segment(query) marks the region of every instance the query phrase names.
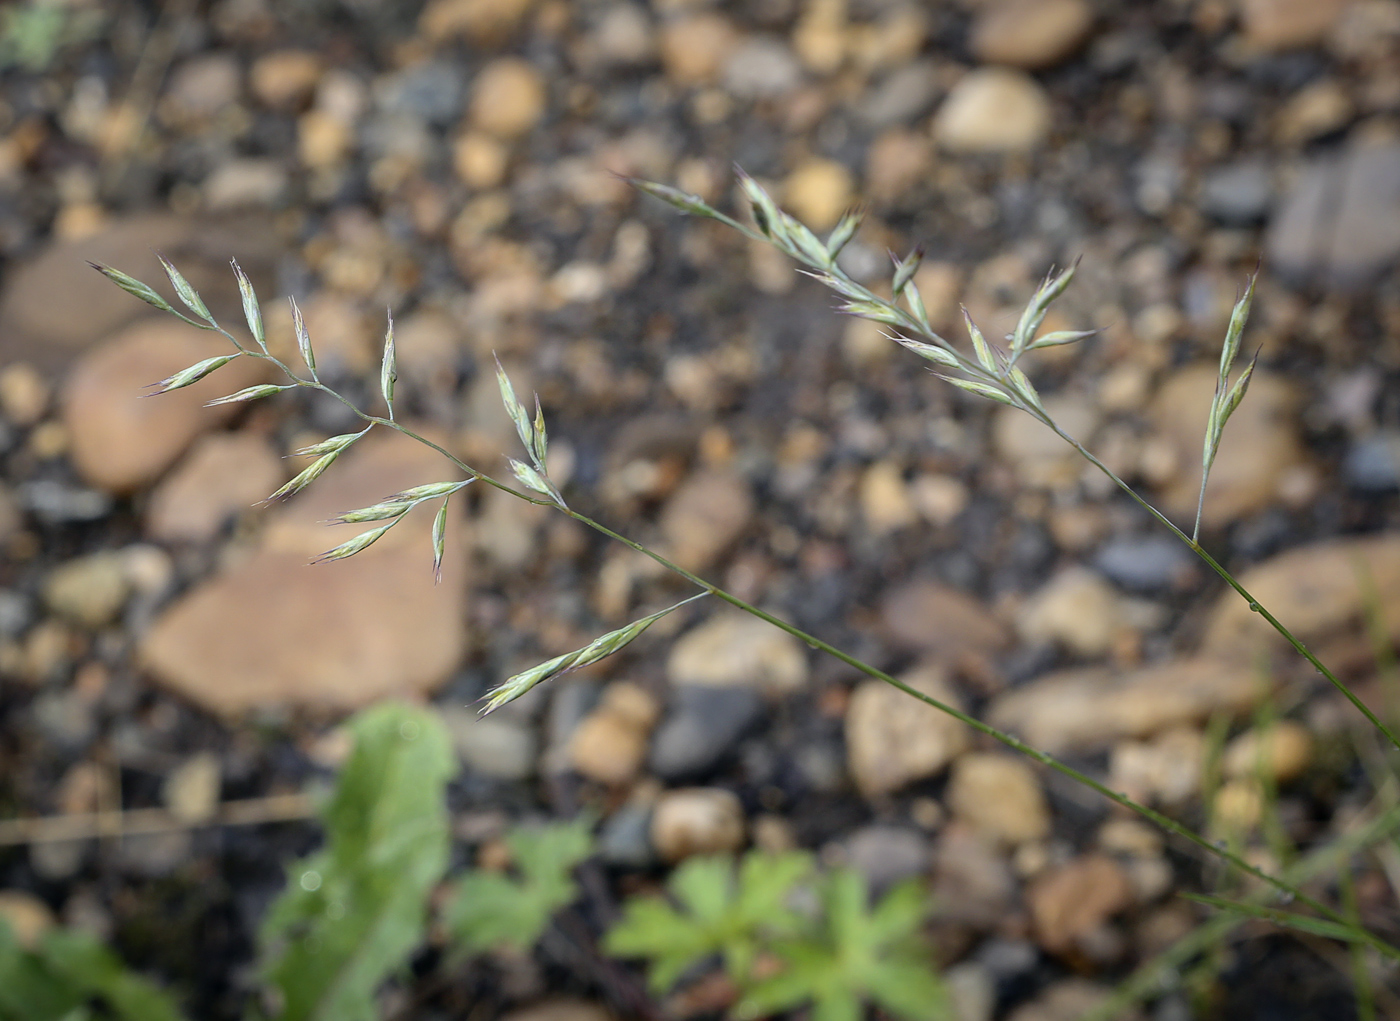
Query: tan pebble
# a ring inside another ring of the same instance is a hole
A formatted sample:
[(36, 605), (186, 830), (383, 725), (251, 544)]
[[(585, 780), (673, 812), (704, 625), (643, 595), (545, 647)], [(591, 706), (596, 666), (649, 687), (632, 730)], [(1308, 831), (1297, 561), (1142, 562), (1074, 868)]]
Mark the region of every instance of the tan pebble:
[(1030, 151), (1043, 142), (1050, 131), (1052, 116), (1049, 100), (1043, 88), (1023, 72), (1004, 68), (988, 67), (969, 72), (954, 87), (939, 109), (934, 120), (934, 137), (945, 149), (960, 153), (1005, 153)]
[(424, 7), (419, 19), (419, 27), (425, 37), (434, 44), (440, 44), (454, 38), (464, 38), (480, 46), (493, 47), (502, 43), (518, 30), (536, 4), (536, 0), (433, 0)]
[(340, 164), (347, 155), (353, 142), (351, 127), (341, 119), (320, 110), (310, 110), (298, 119), (298, 155), (304, 165), (313, 169), (326, 169)]
[(146, 507), (146, 528), (151, 537), (165, 541), (204, 541), (214, 537), (230, 518), (250, 510), (277, 489), (288, 476), (287, 467), (263, 437), (242, 433), (211, 435), (200, 439), (187, 456), (155, 489)]
[(997, 753), (971, 753), (961, 757), (954, 765), (946, 798), (953, 813), (984, 834), (1012, 844), (1044, 838), (1050, 832), (1050, 814), (1042, 789), (1032, 769), (1020, 759)]
[(854, 183), (851, 173), (843, 164), (828, 159), (814, 158), (805, 162), (792, 172), (783, 183), (782, 192), (785, 204), (799, 220), (816, 232), (826, 231), (833, 227), (852, 204)]
[(1103, 855), (1091, 854), (1071, 862), (1042, 876), (1030, 888), (1027, 894), (1037, 938), (1041, 945), (1052, 952), (1059, 953), (1071, 949), (1077, 937), (1084, 936), (1132, 903), (1133, 892), (1129, 879), (1113, 859)]
[(1254, 777), (1263, 768), (1276, 782), (1286, 783), (1303, 773), (1311, 762), (1314, 743), (1310, 732), (1303, 725), (1291, 720), (1276, 721), (1263, 736), (1256, 730), (1247, 731), (1230, 742), (1224, 754), (1223, 767), (1226, 775), (1235, 778)]
[(488, 134), (507, 139), (519, 137), (532, 129), (544, 114), (547, 99), (544, 79), (532, 64), (519, 58), (507, 57), (492, 61), (479, 73), (474, 84), (469, 116), (475, 127)]
[(697, 684), (718, 686), (751, 685), (774, 696), (805, 688), (809, 678), (808, 662), (803, 646), (789, 635), (747, 614), (722, 613), (684, 634), (674, 644), (667, 662), (667, 675), (672, 684)]
[(1086, 0), (1001, 0), (986, 6), (976, 19), (970, 37), (970, 49), (982, 61), (1032, 70), (1053, 66), (1068, 58), (1083, 44), (1093, 24), (1094, 11)]
[(711, 84), (715, 82), (724, 63), (734, 47), (736, 33), (728, 20), (717, 14), (699, 13), (680, 17), (663, 24), (659, 35), (662, 61), (669, 77), (678, 84), (687, 86)]
[(929, 181), (933, 166), (932, 147), (926, 134), (901, 128), (890, 128), (873, 140), (867, 154), (865, 176), (870, 197), (879, 202), (894, 202), (913, 190), (917, 185)]
[(41, 937), (56, 926), (56, 919), (46, 904), (31, 894), (16, 890), (0, 890), (0, 918), (6, 923), (20, 945), (26, 949), (37, 949)]
[(659, 799), (654, 809), (651, 827), (652, 842), (661, 857), (668, 862), (675, 862), (696, 854), (714, 854), (737, 851), (743, 842), (745, 833), (743, 813), (738, 798), (729, 791), (713, 788), (690, 788), (665, 792)]
[(1348, 5), (1349, 0), (1241, 0), (1240, 5), (1246, 45), (1256, 49), (1267, 51), (1280, 51), (1310, 46), (1322, 41)]
[(251, 68), (250, 85), (252, 92), (264, 105), (274, 108), (292, 107), (309, 99), (321, 74), (323, 63), (319, 54), (301, 50), (283, 50), (264, 55), (257, 59)]
[[(914, 701), (909, 695), (879, 680), (869, 680), (856, 687), (845, 715), (845, 734), (849, 769), (861, 793), (869, 799), (885, 795), (914, 781), (935, 775), (970, 746), (971, 733), (964, 724), (934, 707)], [(962, 709), (961, 700), (939, 668), (932, 665), (901, 678), (915, 689), (955, 708)]]
[(913, 525), (918, 519), (918, 511), (899, 465), (889, 461), (880, 461), (870, 466), (861, 476), (859, 494), (862, 511), (867, 527), (873, 535), (883, 535)]
[(200, 752), (180, 763), (165, 779), (162, 792), (164, 801), (170, 813), (176, 820), (189, 825), (201, 825), (214, 817), (219, 805), (222, 774), (219, 758), (211, 752)]
[(453, 149), (453, 166), (460, 180), (472, 188), (484, 190), (498, 186), (504, 178), (509, 158), (509, 152), (506, 146), (491, 136), (477, 132), (469, 132), (457, 140)]

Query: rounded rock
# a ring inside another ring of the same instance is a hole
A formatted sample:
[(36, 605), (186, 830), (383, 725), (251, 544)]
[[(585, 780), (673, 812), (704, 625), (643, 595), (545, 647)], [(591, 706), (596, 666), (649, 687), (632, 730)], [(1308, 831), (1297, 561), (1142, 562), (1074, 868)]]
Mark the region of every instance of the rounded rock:
[(936, 141), (947, 150), (958, 153), (1013, 153), (1030, 151), (1042, 143), (1049, 134), (1052, 118), (1050, 102), (1043, 88), (1027, 74), (1013, 69), (989, 67), (972, 71), (962, 78), (952, 90), (935, 116), (933, 128)]
[(663, 860), (674, 863), (693, 855), (735, 852), (742, 846), (745, 834), (744, 816), (738, 798), (729, 791), (715, 788), (688, 788), (668, 792), (661, 797), (654, 810), (651, 825), (651, 841)]
[(947, 797), (953, 813), (984, 834), (1010, 844), (1016, 844), (1043, 838), (1050, 833), (1050, 813), (1040, 784), (1031, 768), (1019, 759), (999, 753), (974, 753), (961, 757), (954, 766)]
[(519, 58), (499, 58), (485, 67), (476, 78), (470, 112), (471, 121), (478, 129), (500, 138), (511, 139), (524, 135), (536, 125), (545, 112), (547, 97), (544, 79), (533, 65)]
[(974, 23), (970, 41), (971, 51), (982, 61), (1030, 70), (1054, 66), (1074, 54), (1085, 41), (1093, 24), (1094, 11), (1086, 0), (1008, 0), (986, 7)]

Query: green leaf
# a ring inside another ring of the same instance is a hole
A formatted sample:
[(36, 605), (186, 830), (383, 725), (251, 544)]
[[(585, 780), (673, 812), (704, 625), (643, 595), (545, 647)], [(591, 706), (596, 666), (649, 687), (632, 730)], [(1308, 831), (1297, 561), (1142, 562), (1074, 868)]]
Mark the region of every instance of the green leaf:
[(605, 948), (614, 955), (649, 959), (649, 983), (656, 992), (664, 992), (691, 967), (715, 954), (721, 955), (732, 980), (743, 984), (760, 949), (776, 936), (793, 934), (801, 927), (801, 919), (786, 904), (795, 886), (812, 869), (810, 856), (797, 852), (776, 855), (755, 851), (745, 856), (736, 876), (733, 859), (728, 856), (691, 857), (675, 870), (667, 884), (671, 900), (655, 897), (634, 898), (625, 903), (623, 917), (605, 937)]
[(504, 946), (527, 952), (536, 944), (555, 914), (578, 898), (578, 889), (572, 878), (572, 870), (592, 852), (592, 818), (584, 817), (572, 822), (515, 829), (507, 838), (517, 875), (513, 876), (479, 869), (470, 871), (460, 880), (445, 913), (446, 926), (461, 951), (472, 954)]
[(112, 952), (87, 933), (69, 929), (51, 929), (31, 951), (20, 946), (6, 922), (0, 918), (0, 1020), (9, 1021), (65, 1021), (94, 1000), (102, 1008), (97, 1016), (116, 1018), (125, 1021), (179, 1021), (183, 1017), (169, 996), (148, 980), (129, 970)]
[(861, 1017), (861, 1003), (871, 1001), (903, 1021), (936, 1021), (950, 1016), (950, 1005), (943, 986), (931, 966), (930, 954), (918, 935), (928, 907), (924, 886), (915, 880), (894, 888), (871, 910), (863, 877), (852, 869), (839, 869), (828, 875), (821, 886), (822, 926), (808, 925), (799, 937), (776, 943), (774, 951), (784, 966), (781, 972), (750, 987), (735, 1011), (740, 1017), (756, 1018), (811, 1002), (813, 1019), (848, 1021)]
[(425, 936), (427, 896), (444, 874), (448, 858), (448, 822), (444, 798), (446, 782), (456, 770), (446, 730), (433, 712), (400, 703), (384, 703), (358, 714), (349, 724), (355, 746), (321, 815), (328, 834), (324, 849), (290, 867), (288, 886), (271, 909), (259, 936), (262, 977), (278, 991), (281, 1006), (275, 1021), (376, 1021), (375, 994), (382, 982), (404, 963)]

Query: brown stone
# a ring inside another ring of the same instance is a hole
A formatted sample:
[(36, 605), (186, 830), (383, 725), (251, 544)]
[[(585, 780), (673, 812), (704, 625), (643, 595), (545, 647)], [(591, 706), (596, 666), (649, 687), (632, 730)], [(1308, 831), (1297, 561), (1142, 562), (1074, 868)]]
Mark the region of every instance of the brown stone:
[(420, 29), (430, 42), (441, 43), (460, 36), (480, 46), (495, 46), (506, 40), (519, 28), (535, 4), (535, 0), (432, 0), (423, 10), (419, 20)]
[(150, 386), (204, 359), (234, 351), (225, 339), (202, 333), (173, 319), (146, 319), (128, 328), (79, 361), (62, 393), (62, 416), (71, 436), (71, 456), (76, 469), (89, 484), (116, 493), (126, 493), (152, 482), (168, 468), (200, 433), (223, 422), (239, 410), (236, 404), (206, 409), (205, 402), (236, 391), (267, 378), (267, 363), (241, 356), (195, 384), (170, 393), (151, 396)]
[(720, 15), (709, 13), (699, 13), (678, 18), (662, 25), (659, 37), (662, 62), (668, 75), (678, 84), (685, 86), (711, 84), (717, 79), (725, 61), (734, 49), (736, 33), (729, 21)]
[(737, 473), (716, 469), (704, 469), (692, 475), (669, 498), (661, 515), (660, 524), (669, 555), (681, 566), (694, 571), (704, 570), (739, 537), (751, 521), (754, 511), (754, 501), (747, 481)]
[(263, 437), (248, 433), (218, 433), (198, 439), (187, 456), (154, 490), (146, 511), (147, 534), (158, 540), (198, 542), (214, 538), (231, 517), (248, 510), (275, 491), (288, 477), (288, 468)]
[[(933, 776), (970, 745), (971, 733), (967, 726), (940, 710), (920, 702), (884, 681), (868, 680), (857, 687), (850, 700), (844, 723), (849, 769), (861, 793), (869, 798), (889, 793), (913, 781)], [(927, 667), (901, 679), (919, 691), (961, 710), (961, 701), (938, 667)]]
[(508, 139), (523, 135), (533, 128), (544, 113), (547, 96), (545, 82), (539, 71), (530, 63), (519, 58), (507, 57), (495, 60), (482, 70), (474, 83), (470, 114), (473, 125), (487, 134)]
[(346, 560), (312, 566), (310, 557), (353, 536), (365, 526), (322, 524), (334, 513), (372, 504), (403, 488), (454, 477), (450, 468), (435, 452), (395, 433), (368, 437), (268, 523), (260, 551), (176, 601), (152, 626), (141, 645), (142, 662), (161, 683), (207, 709), (230, 716), (261, 706), (296, 706), (346, 712), (384, 697), (425, 694), (447, 679), (465, 649), (464, 607), (466, 558), (458, 524), (450, 523), (441, 585), (433, 585), (429, 531), (435, 507), (420, 507), (367, 550)]
[(715, 686), (751, 686), (773, 695), (786, 694), (806, 686), (809, 675), (807, 660), (803, 647), (794, 638), (765, 621), (737, 612), (724, 612), (692, 629), (676, 641), (667, 662), (667, 676), (673, 684), (693, 684)]
[(261, 56), (251, 67), (250, 84), (253, 94), (266, 106), (281, 109), (298, 106), (309, 98), (322, 72), (323, 62), (319, 54), (302, 50), (281, 50)]
[(154, 310), (101, 277), (85, 263), (92, 261), (112, 266), (148, 284), (169, 297), (173, 294), (154, 252), (165, 254), (200, 293), (217, 319), (233, 327), (242, 323), (239, 298), (228, 260), (236, 256), (265, 300), (272, 292), (271, 276), (267, 271), (279, 247), (275, 235), (259, 217), (242, 216), (236, 221), (192, 221), (169, 215), (145, 214), (118, 220), (97, 233), (80, 239), (52, 244), (33, 259), (6, 272), (6, 285), (0, 300), (0, 364), (25, 359), (42, 368), (51, 368)]
[(1128, 877), (1112, 858), (1099, 854), (1091, 854), (1075, 860), (1039, 878), (1029, 889), (1028, 897), (1038, 942), (1051, 953), (1062, 953), (1072, 948), (1076, 938), (1085, 935), (1131, 904), (1134, 895)]
[(885, 632), (892, 642), (909, 651), (929, 653), (945, 663), (968, 654), (993, 654), (1005, 648), (1010, 639), (1004, 627), (985, 604), (958, 590), (934, 581), (915, 581), (900, 587), (884, 601), (882, 613)]
[(993, 725), (1010, 730), (1035, 747), (1052, 754), (1100, 750), (1125, 737), (1143, 737), (1178, 725), (1199, 723), (1217, 711), (1238, 715), (1249, 711), (1265, 693), (1255, 669), (1246, 661), (1242, 664), (1201, 655), (1125, 672), (1103, 668), (1075, 669), (1051, 673), (1000, 697), (992, 703), (987, 718)]
[(1086, 0), (1004, 0), (984, 8), (974, 23), (970, 39), (970, 50), (982, 61), (1033, 70), (1054, 66), (1071, 56), (1084, 42), (1093, 24), (1094, 11)]
[(947, 799), (952, 812), (985, 836), (1011, 844), (1041, 839), (1050, 832), (1050, 816), (1045, 797), (1035, 773), (1025, 760), (1003, 753), (972, 753), (963, 756), (955, 763), (949, 783)]
[[(1388, 634), (1400, 636), (1400, 535), (1385, 534), (1357, 539), (1334, 539), (1287, 551), (1241, 573), (1238, 579), (1246, 590), (1302, 641), (1310, 645), (1360, 633), (1371, 602)], [(1263, 648), (1282, 647), (1283, 638), (1232, 589), (1220, 595), (1206, 632), (1204, 648), (1210, 652), (1248, 657)]]
[(1241, 11), (1246, 43), (1257, 50), (1278, 51), (1314, 45), (1323, 40), (1346, 8), (1349, 0), (1241, 0)]
[(668, 862), (676, 862), (695, 854), (716, 854), (736, 851), (743, 843), (745, 831), (743, 812), (738, 798), (729, 791), (716, 788), (686, 788), (665, 793), (655, 807), (651, 827), (652, 842), (658, 853)]
[(574, 769), (587, 778), (606, 784), (621, 784), (635, 778), (645, 760), (650, 733), (658, 718), (660, 709), (653, 696), (638, 686), (627, 682), (612, 684), (605, 692), (600, 706), (581, 721), (569, 742), (569, 759)]

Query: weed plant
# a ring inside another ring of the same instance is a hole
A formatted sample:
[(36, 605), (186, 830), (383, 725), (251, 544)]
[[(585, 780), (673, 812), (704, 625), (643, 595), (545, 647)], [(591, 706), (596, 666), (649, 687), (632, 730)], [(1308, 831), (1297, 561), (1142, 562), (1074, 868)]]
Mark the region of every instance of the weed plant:
[[(546, 506), (650, 558), (698, 588), (696, 594), (501, 682), (483, 701), (487, 713), (560, 675), (616, 653), (663, 616), (694, 599), (710, 596), (771, 624), (867, 676), (886, 682), (1167, 830), (1238, 880), (1231, 897), (1199, 897), (1220, 915), (1129, 979), (1099, 1018), (1152, 993), (1165, 975), (1248, 920), (1258, 919), (1398, 960), (1400, 949), (1361, 925), (1344, 882), (1338, 907), (1304, 889), (1332, 869), (1349, 875), (1348, 855), (1389, 837), (1400, 822), (1393, 781), (1387, 782), (1370, 821), (1330, 845), (1286, 866), (1262, 868), (1226, 842), (1213, 840), (1020, 740), (924, 693), (748, 602), (570, 507), (548, 471), (548, 432), (538, 397), (529, 410), (497, 364), (502, 401), (524, 448), (525, 460), (510, 459), (513, 484), (473, 467), (396, 419), (397, 367), (392, 317), (386, 330), (379, 379), (382, 413), (362, 408), (322, 380), (302, 315), (292, 301), (293, 325), (302, 365), (294, 368), (268, 348), (260, 304), (246, 275), (234, 264), (250, 342), (223, 328), (175, 266), (161, 260), (183, 312), (149, 286), (109, 266), (94, 267), (127, 292), (197, 328), (219, 332), (233, 344), (231, 352), (204, 360), (156, 384), (159, 393), (186, 387), (240, 357), (269, 361), (284, 373), (286, 382), (255, 385), (210, 403), (245, 403), (297, 388), (320, 391), (342, 402), (364, 425), (298, 451), (312, 463), (267, 499), (282, 499), (309, 485), (374, 428), (396, 430), (437, 450), (464, 478), (414, 487), (337, 518), (373, 526), (321, 555), (320, 560), (344, 559), (366, 549), (420, 504), (438, 504), (432, 530), (435, 570), (443, 562), (448, 502), (473, 482), (494, 487), (533, 504)], [(328, 849), (300, 867), (264, 929), (265, 971), (272, 994), (265, 1003), (275, 1018), (371, 1018), (374, 989), (422, 938), (426, 895), (442, 874), (447, 839), (440, 798), (447, 767), (443, 740), (430, 716), (400, 707), (380, 707), (356, 720), (357, 749), (326, 815)], [(813, 882), (822, 927), (794, 926), (786, 895), (806, 881), (796, 858), (749, 858), (738, 867), (724, 858), (686, 863), (671, 876), (668, 899), (633, 900), (604, 942), (607, 952), (648, 959), (653, 989), (664, 990), (699, 962), (717, 954), (738, 994), (737, 1013), (756, 1018), (808, 1002), (822, 1021), (856, 1018), (867, 1000), (908, 1021), (945, 1016), (945, 1001), (916, 939), (926, 909), (923, 894), (897, 889), (871, 909), (855, 875), (837, 870)], [(1392, 748), (1400, 748), (1395, 733), (1199, 543), (1200, 508), (1224, 428), (1245, 397), (1259, 355), (1235, 371), (1255, 291), (1252, 277), (1231, 314), (1202, 445), (1202, 481), (1196, 523), (1188, 535), (1057, 423), (1021, 366), (1037, 350), (1082, 341), (1096, 331), (1040, 331), (1049, 310), (1074, 279), (1074, 266), (1047, 276), (1006, 338), (990, 341), (965, 313), (966, 349), (934, 331), (914, 280), (922, 252), (895, 259), (888, 298), (853, 280), (837, 259), (860, 227), (860, 212), (847, 214), (824, 241), (780, 209), (756, 182), (739, 172), (752, 223), (741, 222), (696, 197), (657, 183), (632, 182), (641, 190), (689, 215), (718, 220), (754, 241), (774, 246), (841, 297), (841, 311), (880, 323), (891, 341), (927, 363), (953, 387), (1030, 415), (1061, 438), (1207, 565), (1355, 707)], [(565, 828), (512, 844), (517, 875), (470, 873), (460, 880), (445, 916), (460, 953), (537, 942), (552, 916), (577, 894), (568, 871), (588, 850), (582, 831)], [(417, 742), (416, 789), (399, 786), (411, 772), (392, 749)]]

